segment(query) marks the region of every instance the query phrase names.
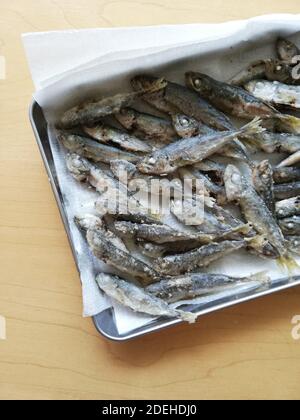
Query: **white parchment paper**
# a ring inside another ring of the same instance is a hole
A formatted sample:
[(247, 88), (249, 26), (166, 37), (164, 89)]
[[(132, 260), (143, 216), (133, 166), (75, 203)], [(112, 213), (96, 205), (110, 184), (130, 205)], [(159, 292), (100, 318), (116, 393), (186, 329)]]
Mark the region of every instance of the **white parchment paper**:
[[(229, 22), (222, 24), (160, 26), (140, 28), (102, 29), (25, 34), (23, 40), (34, 83), (37, 90), (34, 97), (43, 109), (50, 126), (54, 123), (64, 110), (87, 98), (110, 95), (130, 90), (129, 81), (131, 76), (141, 72), (147, 72), (163, 76), (183, 84), (185, 71), (190, 70), (205, 72), (221, 80), (226, 80), (252, 61), (262, 58), (274, 56), (274, 41), (279, 35), (291, 36), (300, 46), (300, 15), (270, 15), (243, 21)], [(92, 212), (95, 193), (78, 184), (68, 175), (64, 160), (64, 154), (50, 129), (49, 131), (54, 160), (70, 223), (72, 236), (78, 257), (83, 287), (84, 316), (92, 316), (113, 305), (117, 327), (120, 334), (124, 334), (153, 321), (149, 317), (135, 314), (131, 311), (112, 303), (99, 292), (94, 280), (95, 274), (100, 271), (109, 271), (109, 268), (97, 261), (90, 253), (82, 237), (72, 222), (74, 215)], [(219, 262), (210, 268), (211, 272), (243, 276), (267, 270), (272, 278), (278, 278), (287, 274), (280, 270), (275, 262), (263, 261), (241, 252)], [(207, 297), (195, 300), (202, 303), (213, 298)], [(255, 289), (258, 284), (251, 284), (246, 287)]]

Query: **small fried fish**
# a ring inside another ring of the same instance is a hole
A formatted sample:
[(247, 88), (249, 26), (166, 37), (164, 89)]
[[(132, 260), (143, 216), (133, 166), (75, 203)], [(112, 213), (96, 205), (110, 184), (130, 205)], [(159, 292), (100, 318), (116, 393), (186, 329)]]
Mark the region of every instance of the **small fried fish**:
[(267, 120), (271, 118), (273, 119), (277, 129), (284, 132), (288, 132), (294, 134), (300, 134), (300, 119), (294, 116), (282, 114), (274, 108), (260, 99), (257, 98), (247, 91), (239, 87), (215, 80), (208, 76), (200, 73), (190, 72), (186, 74), (186, 82), (188, 86), (192, 88), (204, 98), (212, 103), (216, 107), (224, 112), (226, 112), (233, 116), (250, 120), (257, 116)]
[(111, 238), (113, 236), (112, 232), (101, 229), (91, 229), (87, 231), (87, 240), (93, 254), (102, 261), (111, 266), (135, 278), (144, 286), (159, 280), (160, 276), (154, 269), (141, 260), (140, 260), (126, 252), (118, 246), (115, 243)]
[(154, 269), (162, 275), (170, 276), (174, 276), (195, 271), (196, 270), (201, 267), (206, 267), (225, 256), (226, 256), (247, 246), (247, 242), (242, 240), (240, 241), (224, 241), (220, 243), (212, 243), (208, 245), (205, 245), (192, 251), (182, 254), (174, 255), (156, 259), (153, 263)]
[(189, 300), (201, 296), (222, 291), (239, 284), (248, 283), (253, 281), (257, 281), (263, 285), (268, 283), (271, 280), (266, 275), (261, 273), (251, 276), (243, 278), (242, 277), (238, 278), (220, 274), (198, 273), (200, 274), (192, 274), (185, 276), (166, 279), (147, 287), (146, 291), (152, 295), (165, 301), (170, 304), (185, 300)]
[(228, 165), (225, 174), (225, 184), (228, 201), (237, 201), (240, 205), (243, 213), (247, 221), (251, 223), (258, 233), (264, 236), (277, 250), (281, 256), (285, 256), (286, 252), (283, 235), (277, 223), (272, 214), (263, 200), (257, 193), (252, 185), (251, 181), (247, 177), (243, 176), (239, 169), (232, 165)]
[[(167, 86), (159, 92), (163, 98), (163, 102), (169, 104), (171, 107), (171, 114), (175, 114), (174, 109), (180, 110), (176, 113), (182, 113), (199, 121), (200, 121), (209, 126), (221, 130), (233, 130), (234, 128), (231, 122), (227, 116), (221, 112), (216, 110), (213, 106), (208, 103), (193, 91), (175, 83), (167, 82)], [(145, 75), (140, 75), (132, 79), (132, 87), (137, 91), (144, 89), (150, 89), (158, 83), (158, 79), (154, 77)], [(142, 98), (151, 104), (151, 94), (149, 99), (149, 95), (144, 95)], [(161, 112), (162, 108), (157, 107)], [(152, 105), (156, 106), (156, 104), (152, 102)]]
[(269, 103), (275, 107), (282, 106), (286, 106), (295, 109), (300, 109), (300, 86), (296, 86), (288, 85), (282, 83), (263, 80), (254, 80), (249, 82), (245, 86), (246, 90), (248, 91), (256, 97), (267, 103)]
[(164, 301), (149, 294), (143, 289), (121, 279), (119, 277), (105, 274), (99, 274), (96, 279), (96, 281), (102, 291), (104, 291), (107, 295), (126, 307), (131, 309), (135, 312), (149, 315), (157, 317), (178, 318), (190, 323), (194, 323), (197, 317), (194, 313), (177, 310), (172, 308)]
[(81, 156), (96, 162), (110, 163), (111, 160), (121, 159), (122, 160), (126, 160), (130, 162), (137, 163), (140, 159), (140, 157), (128, 152), (123, 151), (119, 149), (106, 145), (97, 143), (97, 142), (81, 136), (71, 134), (67, 132), (63, 131), (58, 131), (57, 136), (58, 140), (69, 152), (76, 153)]
[(100, 124), (92, 127), (84, 127), (84, 132), (95, 140), (101, 143), (112, 143), (127, 151), (132, 152), (148, 153), (152, 151), (152, 147), (145, 142), (132, 135), (125, 132), (109, 126), (104, 124)]
[(161, 175), (168, 174), (174, 172), (180, 167), (192, 165), (195, 163), (203, 161), (212, 155), (220, 151), (223, 147), (232, 142), (239, 136), (254, 136), (265, 130), (260, 126), (261, 121), (257, 118), (239, 130), (223, 132), (181, 140), (155, 152), (150, 156), (145, 158), (137, 165), (139, 170), (143, 173)]
[(136, 111), (135, 109), (125, 108), (119, 114), (115, 114), (115, 117), (120, 124), (125, 128), (130, 131), (138, 134), (143, 136), (143, 138), (153, 140), (166, 144), (168, 144), (178, 139), (178, 136), (175, 130), (171, 121), (166, 119)]
[(267, 59), (269, 60), (260, 60), (252, 64), (245, 69), (241, 71), (230, 80), (230, 84), (238, 86), (243, 86), (249, 82), (253, 80), (260, 79), (265, 79), (271, 81), (278, 81), (282, 83), (288, 83), (292, 84), (295, 83), (292, 72), (293, 68), (289, 63), (281, 60)]
[(59, 127), (65, 129), (73, 128), (82, 125), (86, 125), (88, 126), (93, 125), (101, 120), (101, 118), (110, 115), (120, 112), (122, 108), (130, 106), (133, 102), (135, 100), (147, 92), (154, 92), (158, 91), (166, 86), (166, 82), (162, 79), (157, 79), (151, 86), (149, 89), (142, 89), (134, 93), (123, 94), (119, 94), (112, 97), (105, 98), (100, 100), (88, 101), (65, 112), (60, 121)]

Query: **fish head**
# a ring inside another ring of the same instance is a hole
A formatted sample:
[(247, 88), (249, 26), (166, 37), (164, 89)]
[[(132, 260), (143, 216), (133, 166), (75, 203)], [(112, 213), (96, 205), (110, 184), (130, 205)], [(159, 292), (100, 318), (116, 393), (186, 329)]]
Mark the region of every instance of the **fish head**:
[(210, 77), (204, 74), (200, 73), (193, 72), (189, 72), (187, 73), (186, 74), (186, 82), (187, 86), (191, 88), (200, 94), (206, 97), (209, 96), (212, 92), (212, 85), (214, 82)]
[(86, 181), (86, 180), (90, 174), (91, 169), (91, 165), (88, 160), (85, 159), (75, 153), (72, 153), (67, 155), (66, 161), (67, 167), (69, 171), (75, 179), (81, 182)]
[(238, 201), (241, 196), (243, 192), (243, 177), (240, 171), (236, 166), (232, 165), (228, 165), (225, 172), (224, 176), (224, 180), (225, 184), (226, 194), (228, 201)]
[(296, 228), (298, 228), (300, 224), (300, 218), (296, 216), (295, 216), (291, 218), (287, 218), (280, 221), (280, 226), (287, 234), (291, 234), (292, 235)]
[(167, 82), (163, 79), (148, 75), (138, 75), (131, 79), (131, 85), (133, 89), (137, 92), (142, 91), (147, 91), (151, 92), (151, 91), (155, 92), (157, 90), (162, 89), (166, 86)]
[(293, 58), (299, 54), (299, 50), (295, 44), (288, 40), (284, 38), (278, 38), (276, 46), (278, 55), (281, 60), (289, 62), (292, 62)]
[(132, 163), (129, 162), (125, 160), (112, 160), (110, 163), (110, 167), (111, 171), (115, 177), (116, 176), (119, 179), (132, 179), (135, 174), (136, 174), (137, 170), (136, 166)]
[(176, 115), (172, 115), (173, 124), (176, 131), (179, 136), (183, 138), (190, 137), (192, 137), (197, 134), (199, 127), (199, 122), (193, 118), (180, 114), (174, 114)]
[(278, 250), (268, 241), (268, 239), (260, 235), (258, 235), (249, 240), (249, 247), (256, 250), (262, 257), (270, 259), (276, 259), (280, 258), (280, 254)]
[(290, 65), (288, 63), (278, 60), (267, 60), (266, 63), (266, 74), (268, 79), (272, 81), (272, 80), (284, 83), (288, 83), (290, 82), (292, 69)]
[(167, 156), (162, 155), (158, 157), (154, 157), (156, 156), (154, 155), (147, 157), (140, 162), (137, 166), (138, 170), (143, 173), (146, 174), (152, 174), (163, 175), (171, 173), (175, 171), (176, 167), (174, 168), (167, 157)]
[(123, 108), (125, 109), (121, 109), (120, 112), (114, 115), (118, 122), (124, 127), (129, 130), (133, 129), (134, 124), (136, 119), (136, 114), (134, 110), (129, 108)]
[(79, 215), (74, 217), (74, 221), (77, 226), (82, 230), (86, 232), (90, 230), (94, 230), (103, 226), (103, 223), (101, 218), (97, 216), (90, 214), (86, 215)]

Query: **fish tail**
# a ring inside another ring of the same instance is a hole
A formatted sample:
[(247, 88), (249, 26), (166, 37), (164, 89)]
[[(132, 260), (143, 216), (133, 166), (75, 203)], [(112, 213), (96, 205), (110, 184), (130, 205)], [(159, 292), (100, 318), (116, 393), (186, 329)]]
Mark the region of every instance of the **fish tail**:
[(248, 281), (255, 281), (259, 282), (263, 285), (267, 285), (270, 284), (271, 280), (272, 279), (268, 276), (268, 272), (266, 271), (262, 271), (248, 277), (247, 280)]
[(280, 131), (287, 132), (294, 134), (300, 134), (300, 118), (294, 117), (296, 116), (281, 114), (279, 114), (275, 116), (275, 117), (277, 121), (278, 129), (279, 127)]
[(157, 79), (152, 85), (147, 88), (142, 90), (141, 93), (144, 94), (149, 94), (154, 93), (163, 89), (167, 87), (168, 82), (163, 78), (159, 78), (161, 79)]
[(282, 256), (277, 260), (277, 264), (281, 267), (288, 270), (289, 274), (292, 274), (294, 270), (298, 269), (300, 268), (299, 265), (293, 257), (289, 255), (284, 255), (286, 256)]
[(262, 133), (267, 130), (262, 126), (262, 119), (258, 117), (256, 117), (249, 123), (243, 127), (241, 129), (239, 133), (237, 134), (244, 136), (251, 136), (256, 135)]
[(186, 312), (181, 310), (177, 310), (176, 312), (179, 318), (183, 319), (182, 320), (191, 324), (194, 324), (196, 321), (198, 317), (198, 315), (190, 312)]

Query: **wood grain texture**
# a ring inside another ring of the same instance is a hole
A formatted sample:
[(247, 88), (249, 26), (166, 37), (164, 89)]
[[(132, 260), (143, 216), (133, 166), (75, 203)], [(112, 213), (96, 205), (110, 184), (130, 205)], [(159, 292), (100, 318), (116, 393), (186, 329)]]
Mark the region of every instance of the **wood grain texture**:
[(272, 0), (244, 2), (213, 0), (164, 0), (141, 1), (135, 0), (26, 0), (1, 0), (0, 5), (0, 55), (5, 56), (7, 63), (7, 79), (0, 82), (0, 187), (1, 195), (0, 218), (0, 312), (7, 319), (7, 341), (0, 341), (0, 399), (106, 399), (156, 398), (177, 399), (260, 398), (274, 399), (287, 398), (300, 399), (300, 343), (291, 338), (291, 318), (300, 312), (300, 289), (295, 289), (205, 317), (196, 326), (182, 326), (126, 344), (110, 343), (98, 336), (90, 319), (83, 319), (79, 280), (65, 234), (32, 132), (27, 116), (28, 108), (33, 88), (19, 35), (24, 32), (77, 28), (203, 22), (218, 22), (272, 12), (299, 12), (299, 0)]

